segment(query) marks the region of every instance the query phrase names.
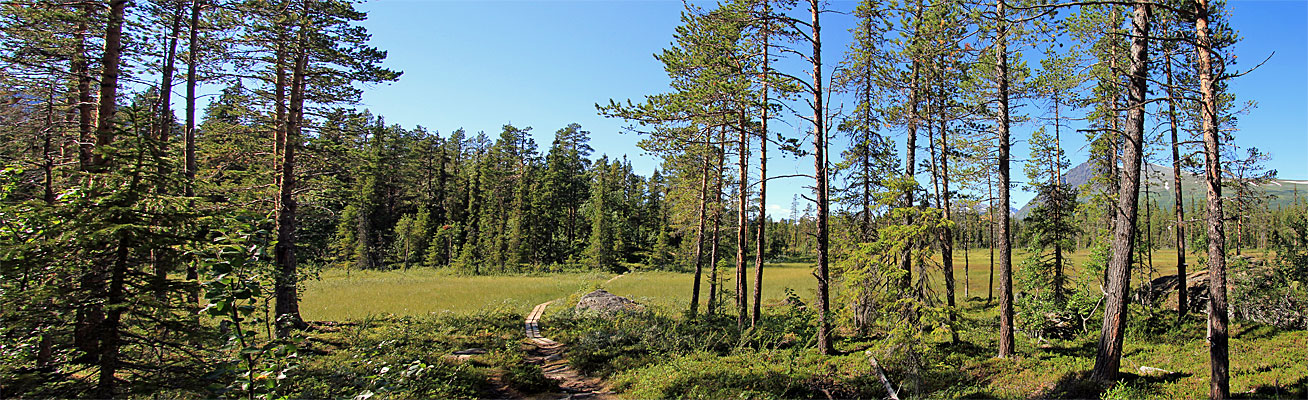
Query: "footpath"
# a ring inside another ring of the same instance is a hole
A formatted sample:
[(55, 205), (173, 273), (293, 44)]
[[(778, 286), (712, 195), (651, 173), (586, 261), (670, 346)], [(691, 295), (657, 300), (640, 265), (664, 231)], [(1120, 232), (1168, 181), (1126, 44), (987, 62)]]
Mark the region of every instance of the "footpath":
[(559, 392), (542, 394), (548, 398), (571, 399), (619, 399), (601, 379), (587, 377), (570, 367), (566, 357), (566, 346), (540, 334), (539, 321), (545, 310), (553, 301), (536, 305), (526, 318), (524, 328), (530, 347), (526, 358), (529, 363), (540, 365), (546, 377), (558, 382)]

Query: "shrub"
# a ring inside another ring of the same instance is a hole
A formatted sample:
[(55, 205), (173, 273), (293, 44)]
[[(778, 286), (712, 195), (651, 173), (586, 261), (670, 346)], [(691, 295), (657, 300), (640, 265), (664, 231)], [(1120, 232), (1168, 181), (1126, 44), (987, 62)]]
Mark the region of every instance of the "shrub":
[(1287, 228), (1272, 235), (1276, 256), (1267, 267), (1261, 266), (1241, 257), (1231, 265), (1230, 305), (1232, 313), (1238, 318), (1260, 322), (1288, 328), (1308, 329), (1308, 247), (1308, 219), (1301, 215), (1288, 217)]

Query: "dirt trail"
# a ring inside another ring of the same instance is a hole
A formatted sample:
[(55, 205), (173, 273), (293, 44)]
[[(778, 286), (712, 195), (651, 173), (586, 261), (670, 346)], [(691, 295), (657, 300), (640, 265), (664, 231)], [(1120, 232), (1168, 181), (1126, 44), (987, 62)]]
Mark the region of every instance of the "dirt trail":
[(539, 320), (547, 306), (553, 301), (537, 305), (526, 318), (524, 327), (526, 335), (533, 348), (528, 351), (527, 361), (541, 366), (545, 376), (559, 382), (559, 391), (554, 393), (545, 393), (531, 397), (536, 398), (581, 399), (617, 399), (606, 383), (597, 378), (586, 377), (570, 367), (565, 357), (566, 347), (559, 343), (540, 335)]

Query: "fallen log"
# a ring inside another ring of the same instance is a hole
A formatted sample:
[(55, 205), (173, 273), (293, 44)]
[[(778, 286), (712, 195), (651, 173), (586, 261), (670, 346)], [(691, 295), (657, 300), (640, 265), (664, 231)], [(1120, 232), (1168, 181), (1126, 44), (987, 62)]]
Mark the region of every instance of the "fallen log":
[(887, 391), (887, 398), (893, 400), (899, 400), (897, 392), (885, 375), (883, 369), (873, 355), (871, 349), (865, 351), (865, 354), (868, 358), (880, 381)]

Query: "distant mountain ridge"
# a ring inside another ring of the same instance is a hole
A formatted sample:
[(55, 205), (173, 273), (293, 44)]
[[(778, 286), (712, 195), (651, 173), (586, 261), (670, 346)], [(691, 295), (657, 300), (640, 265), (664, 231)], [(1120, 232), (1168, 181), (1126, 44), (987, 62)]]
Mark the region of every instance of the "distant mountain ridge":
[[(1173, 176), (1172, 167), (1152, 164), (1145, 164), (1142, 169), (1141, 199), (1157, 203), (1159, 207), (1165, 210), (1171, 210), (1174, 203)], [(1308, 180), (1274, 179), (1261, 185), (1260, 189), (1272, 196), (1269, 204), (1288, 204), (1293, 201), (1295, 195), (1308, 196)], [(1203, 201), (1206, 197), (1206, 183), (1202, 176), (1182, 171), (1182, 191), (1187, 208), (1192, 201)], [(1088, 160), (1063, 173), (1063, 183), (1078, 187), (1088, 184), (1094, 175), (1094, 167)], [(1016, 211), (1015, 218), (1024, 219), (1036, 205), (1036, 199), (1033, 199)], [(1089, 197), (1083, 188), (1078, 201), (1087, 201)]]

